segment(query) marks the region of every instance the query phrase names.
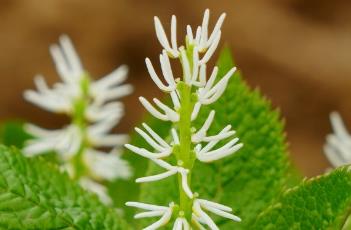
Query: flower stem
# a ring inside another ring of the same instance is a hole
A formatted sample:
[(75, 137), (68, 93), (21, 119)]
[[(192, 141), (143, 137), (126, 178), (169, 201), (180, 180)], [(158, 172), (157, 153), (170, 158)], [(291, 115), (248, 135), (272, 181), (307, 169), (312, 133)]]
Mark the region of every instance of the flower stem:
[[(195, 160), (195, 156), (192, 150), (191, 135), (191, 115), (194, 105), (192, 101), (192, 97), (191, 86), (188, 85), (182, 82), (178, 82), (178, 90), (180, 94), (181, 106), (179, 110), (180, 118), (178, 125), (179, 125), (180, 145), (179, 153), (177, 157), (178, 163), (183, 167), (189, 170), (187, 177), (188, 183), (190, 187), (191, 181), (191, 172)], [(180, 198), (180, 210), (184, 213), (185, 217), (189, 222), (191, 221), (192, 207), (192, 199), (187, 196), (182, 187), (181, 175), (178, 175), (178, 179)]]
[(82, 157), (89, 144), (86, 137), (87, 127), (88, 124), (85, 117), (86, 110), (89, 102), (89, 91), (90, 79), (88, 74), (84, 74), (81, 78), (80, 86), (81, 88), (81, 95), (76, 101), (74, 105), (74, 111), (72, 119), (73, 124), (77, 126), (80, 130), (81, 134), (81, 143), (79, 148), (77, 152), (73, 157), (71, 162), (74, 168), (74, 172), (73, 179), (76, 180), (80, 178), (84, 174), (86, 170)]

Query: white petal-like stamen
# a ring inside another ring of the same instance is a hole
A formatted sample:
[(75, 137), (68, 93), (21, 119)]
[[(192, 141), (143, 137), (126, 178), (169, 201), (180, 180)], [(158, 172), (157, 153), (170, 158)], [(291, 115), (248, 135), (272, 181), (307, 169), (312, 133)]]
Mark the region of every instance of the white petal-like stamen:
[(171, 130), (171, 132), (174, 142), (175, 145), (179, 145), (180, 143), (179, 138), (177, 132), (173, 127)]
[(200, 66), (200, 70), (199, 77), (200, 87), (204, 87), (206, 84), (206, 66), (207, 65), (203, 64), (201, 65)]
[(164, 179), (173, 175), (177, 173), (177, 169), (172, 170), (168, 171), (167, 171), (163, 173), (155, 175), (144, 177), (136, 179), (136, 182), (139, 183), (149, 182), (158, 181)]
[(210, 90), (216, 79), (218, 71), (218, 67), (216, 66), (215, 66), (210, 76), (210, 77), (205, 86), (201, 91), (201, 93), (199, 93), (199, 97), (201, 97)]
[(190, 226), (186, 219), (182, 217), (178, 217), (175, 221), (173, 226), (173, 230), (190, 230)]
[(195, 44), (199, 44), (200, 43), (201, 35), (201, 29), (202, 29), (199, 25), (196, 30), (195, 39)]
[[(166, 51), (172, 55), (172, 57), (178, 57), (179, 53), (177, 50), (178, 49), (173, 49), (171, 48), (167, 38), (166, 34), (162, 25), (158, 17), (155, 16), (154, 19), (156, 34), (158, 39), (160, 43)], [(173, 21), (174, 29), (172, 30), (175, 30), (176, 23), (174, 22)], [(172, 37), (176, 36), (176, 34), (173, 35)]]
[(165, 148), (158, 143), (153, 140), (153, 138), (152, 138), (146, 133), (142, 130), (136, 127), (135, 130), (137, 133), (143, 137), (145, 141), (158, 151), (164, 151)]
[(155, 104), (161, 108), (165, 113), (165, 114), (170, 121), (175, 122), (179, 121), (179, 114), (175, 111), (170, 108), (166, 105), (156, 98), (153, 99), (153, 100)]
[(183, 67), (183, 79), (186, 84), (191, 84), (191, 73), (189, 61), (186, 54), (184, 47), (181, 47), (180, 49), (182, 65)]
[(199, 70), (199, 57), (198, 48), (196, 47), (194, 47), (193, 52), (193, 56), (192, 69), (193, 67), (192, 72), (192, 83), (195, 83), (197, 81)]
[(171, 147), (170, 146), (170, 145), (159, 136), (156, 132), (151, 129), (151, 127), (149, 127), (146, 123), (142, 123), (143, 126), (150, 134), (157, 142), (165, 148)]
[(203, 20), (201, 28), (202, 28), (201, 32), (201, 36), (199, 44), (200, 50), (202, 52), (207, 48), (206, 46), (208, 35), (208, 31), (209, 15), (209, 11), (207, 8), (204, 13)]
[(188, 181), (187, 176), (189, 172), (189, 170), (181, 167), (178, 167), (178, 171), (181, 175), (182, 181), (182, 187), (184, 191), (191, 200), (193, 198), (193, 194), (188, 184)]
[(142, 104), (149, 113), (155, 117), (161, 120), (167, 121), (170, 119), (167, 116), (167, 115), (161, 113), (151, 105), (151, 103), (147, 101), (144, 97), (139, 97), (139, 99)]
[(151, 211), (139, 213), (135, 215), (134, 216), (135, 219), (145, 218), (154, 217), (161, 216), (165, 213), (163, 212), (165, 211), (159, 210), (155, 211)]
[(194, 134), (192, 136), (192, 142), (196, 143), (201, 142), (206, 135), (207, 132), (209, 128), (212, 123), (214, 118), (215, 112), (213, 109), (209, 114), (208, 117), (201, 128)]
[(198, 94), (199, 100), (202, 104), (206, 104), (204, 105), (210, 104), (217, 100), (222, 94), (225, 90), (227, 86), (229, 80), (233, 75), (236, 70), (236, 68), (234, 67), (214, 86), (210, 89), (216, 77), (217, 72), (217, 68), (215, 68), (210, 79), (207, 83), (205, 87), (205, 88), (199, 90)]
[(174, 15), (172, 15), (171, 22), (171, 40), (172, 48), (173, 50), (177, 50), (178, 49), (177, 44), (177, 34), (176, 25), (177, 27), (176, 16)]
[(204, 223), (209, 226), (211, 230), (219, 230), (218, 226), (217, 226), (211, 218), (201, 209), (201, 205), (199, 201), (195, 199), (194, 203), (193, 204), (193, 211), (197, 217), (198, 216)]
[(175, 110), (178, 110), (180, 107), (180, 103), (178, 94), (176, 90), (174, 92), (173, 90), (170, 94), (174, 107)]
[(172, 211), (173, 211), (171, 208), (164, 213), (164, 214), (159, 220), (145, 228), (143, 229), (146, 230), (154, 230), (159, 228), (165, 225), (170, 221), (172, 215)]
[(210, 206), (215, 208), (218, 209), (228, 212), (232, 212), (232, 208), (229, 207), (218, 203), (202, 199), (196, 199), (203, 205)]
[(172, 216), (173, 208), (175, 203), (171, 203), (170, 202), (169, 207), (161, 206), (154, 205), (137, 202), (127, 202), (126, 205), (127, 206), (138, 208), (146, 210), (148, 210), (151, 212), (146, 212), (138, 214), (133, 217), (137, 218), (148, 217), (158, 216), (162, 216), (159, 220), (145, 228), (143, 229), (146, 230), (155, 230), (163, 226), (169, 222)]
[(217, 215), (221, 216), (225, 218), (230, 219), (237, 222), (240, 222), (241, 220), (240, 218), (228, 212), (232, 212), (232, 209), (229, 207), (213, 202), (201, 199), (196, 199), (194, 202), (194, 208), (198, 210), (199, 211), (198, 213), (201, 218), (202, 216), (202, 220), (206, 220), (205, 221), (207, 225), (208, 223), (212, 224), (210, 220), (208, 219), (207, 218), (205, 212), (203, 212), (201, 208), (203, 208)]
[(330, 115), (330, 119), (333, 131), (333, 134), (327, 135), (326, 142), (324, 146), (324, 152), (326, 156), (332, 165), (333, 167), (337, 167), (345, 165), (350, 164), (351, 160), (351, 136), (347, 130), (343, 121), (340, 115), (336, 112), (332, 112)]
[[(201, 154), (203, 154), (211, 150), (219, 141), (220, 140), (215, 140), (211, 141), (203, 148), (199, 151), (197, 151)], [(227, 132), (231, 129), (231, 126), (227, 126), (218, 134), (223, 134)], [(196, 148), (195, 150), (197, 150)]]
[(153, 159), (166, 157), (168, 156), (172, 153), (172, 149), (166, 149), (161, 152), (156, 153), (150, 152), (150, 151), (143, 148), (140, 148), (129, 144), (125, 144), (124, 146), (131, 151), (142, 156), (146, 158)]
[(200, 230), (206, 230), (206, 228), (201, 224), (205, 224), (204, 221), (201, 220), (200, 217), (199, 217), (193, 213), (192, 216), (192, 223)]
[[(160, 79), (156, 73), (152, 64), (149, 58), (146, 58), (145, 61), (149, 74), (154, 82), (157, 86), (158, 87), (162, 90), (166, 92), (170, 92), (174, 90), (175, 90), (175, 85), (173, 86), (165, 86)], [(166, 77), (167, 79), (169, 78), (167, 77)], [(165, 71), (167, 71), (166, 69)]]
[(169, 207), (155, 205), (149, 204), (138, 202), (126, 202), (126, 206), (138, 208), (152, 211), (165, 211), (169, 209)]
[(200, 65), (203, 64), (207, 63), (215, 51), (219, 43), (221, 36), (221, 32), (219, 31), (215, 38), (214, 39), (214, 40), (208, 49), (205, 54), (199, 62)]
[[(227, 138), (235, 134), (236, 132), (233, 130), (229, 131), (223, 133), (220, 133), (216, 135), (203, 137), (202, 141), (203, 140), (205, 142), (209, 142), (213, 141), (222, 140)], [(227, 129), (229, 128), (230, 130), (231, 126), (232, 125), (230, 125), (226, 126), (223, 130)]]
[(170, 63), (169, 58), (165, 50), (164, 49), (161, 55), (160, 53), (160, 57), (161, 69), (163, 74), (166, 81), (169, 85), (170, 88), (174, 90), (176, 88), (176, 84), (174, 78)]
[(192, 111), (191, 117), (191, 121), (194, 121), (197, 117), (199, 113), (201, 107), (201, 103), (197, 102), (194, 106), (193, 113)]
[(187, 36), (189, 44), (193, 44), (193, 38), (194, 40), (193, 35), (192, 29), (190, 25), (187, 25), (186, 29), (187, 31)]
[(213, 42), (213, 41), (217, 35), (220, 31), (222, 25), (226, 16), (226, 14), (224, 13), (222, 13), (217, 22), (208, 40), (206, 45), (207, 47), (211, 45)]
[(220, 148), (203, 154), (197, 153), (197, 159), (203, 162), (211, 162), (225, 157), (233, 154), (241, 148), (243, 147), (243, 143), (236, 144), (234, 144), (238, 142), (238, 138), (234, 138), (233, 140), (229, 142), (225, 145)]
[(213, 95), (217, 90), (224, 87), (224, 89), (226, 85), (229, 80), (233, 75), (235, 73), (236, 69), (234, 66), (232, 69), (228, 71), (226, 75), (214, 86), (206, 93), (205, 97), (209, 97)]

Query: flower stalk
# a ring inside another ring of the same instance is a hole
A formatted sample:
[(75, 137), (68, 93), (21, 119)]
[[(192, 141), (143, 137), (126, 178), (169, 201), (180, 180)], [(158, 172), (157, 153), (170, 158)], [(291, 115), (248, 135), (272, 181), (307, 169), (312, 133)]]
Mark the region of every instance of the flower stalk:
[[(51, 54), (62, 82), (54, 84), (52, 88), (48, 87), (43, 77), (39, 75), (35, 79), (35, 83), (38, 90), (27, 90), (24, 94), (25, 99), (42, 108), (51, 112), (66, 114), (71, 120), (70, 125), (58, 130), (47, 130), (31, 124), (26, 125), (26, 130), (36, 138), (27, 142), (23, 150), (26, 156), (33, 156), (53, 151), (57, 153), (63, 170), (66, 170), (73, 179), (79, 181), (83, 187), (97, 194), (104, 203), (108, 204), (112, 203), (103, 184), (104, 180), (111, 181), (119, 178), (126, 179), (130, 177), (131, 173), (128, 163), (120, 158), (120, 147), (128, 141), (128, 136), (123, 134), (108, 134), (119, 121), (124, 113), (123, 105), (119, 102), (111, 102), (131, 93), (132, 87), (128, 84), (120, 85), (126, 80), (127, 68), (122, 66), (103, 78), (96, 81), (92, 80), (89, 74), (84, 69), (70, 39), (66, 36), (61, 36), (59, 44), (50, 46)], [(114, 148), (109, 154), (99, 150), (100, 147)]]
[[(160, 55), (161, 72), (164, 78), (164, 83), (156, 72), (149, 57), (145, 59), (146, 65), (151, 78), (160, 89), (170, 95), (173, 105), (166, 105), (154, 97), (153, 101), (155, 106), (143, 97), (138, 98), (148, 112), (158, 119), (172, 122), (173, 126), (170, 132), (172, 139), (169, 143), (160, 137), (157, 133), (145, 124), (142, 125), (146, 129), (146, 133), (137, 127), (136, 131), (155, 149), (154, 152), (128, 144), (124, 146), (137, 154), (149, 159), (166, 171), (162, 173), (136, 179), (137, 183), (151, 182), (161, 180), (174, 175), (178, 176), (179, 198), (177, 205), (174, 201), (167, 206), (154, 205), (137, 202), (126, 202), (127, 206), (148, 210), (135, 215), (136, 218), (160, 217), (160, 219), (144, 229), (149, 230), (157, 229), (167, 224), (171, 219), (175, 219), (173, 230), (192, 229), (203, 229), (206, 224), (210, 229), (217, 230), (218, 227), (205, 211), (239, 222), (240, 218), (232, 214), (232, 208), (199, 198), (199, 194), (192, 191), (191, 180), (192, 173), (196, 170), (194, 164), (196, 160), (206, 163), (214, 161), (233, 154), (240, 149), (243, 145), (238, 138), (232, 138), (235, 133), (228, 124), (219, 134), (211, 136), (206, 135), (215, 117), (215, 111), (211, 111), (202, 127), (197, 129), (193, 126), (193, 122), (197, 117), (202, 107), (216, 101), (224, 92), (228, 83), (237, 68), (233, 68), (224, 76), (217, 81), (218, 67), (214, 68), (208, 79), (206, 75), (206, 67), (207, 63), (217, 47), (221, 36), (221, 27), (225, 14), (220, 16), (211, 34), (208, 34), (209, 10), (205, 10), (202, 26), (198, 26), (194, 34), (191, 26), (187, 26), (186, 46), (178, 47), (176, 37), (176, 16), (171, 17), (171, 38), (169, 43), (167, 36), (159, 19), (155, 16), (155, 26), (157, 38), (164, 49)], [(169, 59), (179, 60), (182, 67), (182, 79), (174, 78)], [(172, 165), (168, 161), (172, 154), (176, 160), (176, 165)], [(218, 147), (218, 142), (227, 141), (223, 146)]]

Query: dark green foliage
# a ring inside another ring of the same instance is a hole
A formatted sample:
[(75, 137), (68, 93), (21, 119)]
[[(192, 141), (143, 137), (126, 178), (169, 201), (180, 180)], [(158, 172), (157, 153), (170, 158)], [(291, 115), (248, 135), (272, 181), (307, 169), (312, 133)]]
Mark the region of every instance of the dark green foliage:
[(4, 146), (0, 146), (0, 229), (129, 229), (125, 222), (117, 215), (116, 211), (106, 207), (99, 202), (96, 196), (84, 191), (76, 184), (69, 180), (68, 176), (59, 172), (57, 166), (44, 162), (41, 158), (31, 159), (25, 158), (21, 153), (14, 149), (10, 149)]
[(25, 132), (24, 127), (23, 129), (24, 122), (18, 121), (10, 121), (3, 123), (0, 127), (0, 143), (1, 143), (8, 146), (15, 146), (18, 148), (22, 148), (24, 144), (25, 141), (31, 138), (29, 134)]
[[(341, 229), (350, 213), (351, 209), (351, 173), (349, 167), (343, 167), (333, 171), (329, 174), (321, 176), (308, 180), (303, 181), (299, 186), (287, 190), (281, 198), (258, 216), (258, 220), (251, 229), (264, 230), (274, 229), (283, 230), (289, 229), (293, 230), (306, 229), (306, 230)], [(344, 229), (350, 229), (349, 227)]]

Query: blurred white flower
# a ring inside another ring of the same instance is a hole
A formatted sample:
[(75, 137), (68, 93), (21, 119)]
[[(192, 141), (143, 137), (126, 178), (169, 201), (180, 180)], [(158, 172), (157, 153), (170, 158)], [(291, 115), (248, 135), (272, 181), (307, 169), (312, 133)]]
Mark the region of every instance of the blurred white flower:
[(351, 136), (347, 130), (343, 121), (339, 113), (333, 111), (330, 115), (330, 119), (333, 131), (332, 134), (327, 135), (326, 139), (326, 143), (324, 146), (324, 152), (329, 161), (333, 167), (337, 167), (351, 163)]
[(85, 189), (96, 194), (100, 200), (102, 202), (107, 205), (112, 205), (113, 202), (111, 198), (109, 197), (108, 192), (106, 187), (94, 181), (89, 178), (85, 177), (84, 177), (79, 180), (79, 184)]
[(114, 151), (110, 152), (111, 153), (106, 153), (92, 149), (88, 149), (84, 155), (84, 161), (89, 168), (94, 177), (98, 180), (109, 180), (111, 181), (117, 179), (128, 179), (132, 176), (132, 171), (128, 163), (124, 160), (122, 160), (120, 155)]
[[(56, 113), (66, 113), (71, 119), (71, 124), (58, 130), (47, 130), (31, 124), (26, 124), (26, 130), (36, 138), (27, 142), (23, 150), (24, 154), (28, 156), (33, 156), (51, 151), (57, 152), (63, 168), (75, 179), (79, 179), (84, 187), (98, 194), (103, 202), (110, 203), (104, 187), (95, 181), (105, 180), (126, 179), (130, 177), (132, 172), (127, 162), (122, 159), (120, 155), (114, 151), (107, 153), (95, 149), (102, 147), (119, 148), (128, 141), (128, 136), (123, 134), (109, 134), (113, 127), (118, 124), (124, 113), (123, 103), (112, 101), (132, 93), (132, 86), (122, 83), (127, 79), (127, 66), (121, 66), (106, 76), (94, 82), (83, 67), (70, 39), (65, 35), (60, 37), (60, 42), (50, 47), (51, 54), (62, 82), (55, 83), (51, 89), (40, 74), (34, 80), (37, 90), (27, 90), (23, 93), (25, 99), (45, 110)], [(80, 165), (85, 167), (86, 173), (77, 172), (77, 157)]]

